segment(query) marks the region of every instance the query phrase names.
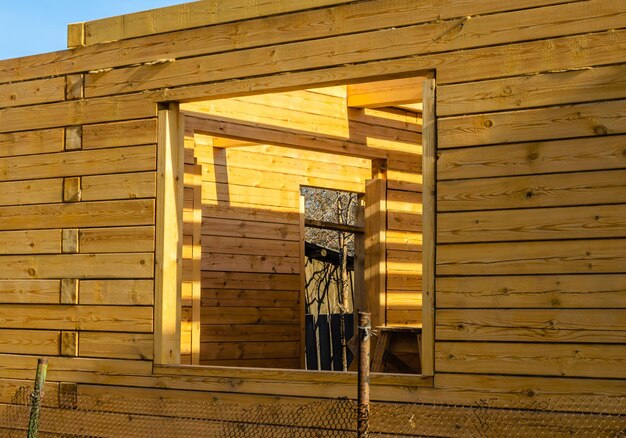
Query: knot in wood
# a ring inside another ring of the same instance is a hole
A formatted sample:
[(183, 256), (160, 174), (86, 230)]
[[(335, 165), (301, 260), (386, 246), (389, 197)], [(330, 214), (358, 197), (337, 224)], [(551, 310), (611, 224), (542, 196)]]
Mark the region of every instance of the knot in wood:
[(608, 134), (608, 131), (606, 127), (602, 125), (599, 125), (595, 126), (594, 130), (597, 135), (599, 135), (603, 136)]

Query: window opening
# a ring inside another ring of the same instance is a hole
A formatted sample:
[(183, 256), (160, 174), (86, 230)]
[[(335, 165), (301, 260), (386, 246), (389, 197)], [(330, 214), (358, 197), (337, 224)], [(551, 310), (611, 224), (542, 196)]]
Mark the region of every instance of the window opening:
[[(167, 298), (175, 295), (171, 279), (157, 279), (162, 291), (155, 329), (160, 351), (172, 351), (171, 359), (156, 359), (159, 364), (172, 363), (245, 367), (353, 371), (354, 312), (359, 309), (371, 311), (380, 335), (373, 340), (372, 371), (432, 374), (433, 344), (433, 219), (421, 211), (434, 212), (430, 191), (433, 163), (433, 80), (419, 76), (363, 83), (180, 103), (184, 126), (174, 129), (178, 106), (169, 108), (173, 115), (159, 121), (173, 129), (164, 129), (159, 145), (184, 142), (184, 179), (171, 174), (168, 181), (184, 181), (184, 194), (179, 194), (183, 227), (179, 241), (183, 254), (177, 302), (180, 316), (168, 311)], [(163, 242), (158, 251), (170, 254), (174, 242)], [(171, 216), (171, 209), (164, 208), (160, 189), (161, 216)], [(164, 323), (179, 321), (176, 332)]]

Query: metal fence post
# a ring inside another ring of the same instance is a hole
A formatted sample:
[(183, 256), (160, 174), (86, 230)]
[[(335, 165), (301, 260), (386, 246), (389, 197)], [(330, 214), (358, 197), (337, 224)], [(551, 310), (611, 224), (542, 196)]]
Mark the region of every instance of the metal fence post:
[(27, 438), (36, 438), (38, 432), (41, 408), (41, 404), (43, 397), (48, 364), (48, 360), (45, 358), (39, 358), (38, 360), (35, 383), (34, 389), (31, 398), (31, 407)]
[(359, 341), (358, 356), (358, 402), (357, 425), (357, 436), (360, 438), (367, 438), (369, 434), (370, 393), (370, 342), (371, 324), (370, 313), (363, 312), (359, 312), (358, 317), (358, 337)]

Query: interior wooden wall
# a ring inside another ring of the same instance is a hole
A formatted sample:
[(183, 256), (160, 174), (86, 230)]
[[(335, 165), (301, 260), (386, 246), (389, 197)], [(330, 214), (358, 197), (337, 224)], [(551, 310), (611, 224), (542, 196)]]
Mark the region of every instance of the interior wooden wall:
[[(270, 145), (241, 145), (241, 141), (217, 138), (197, 133), (195, 157), (203, 167), (202, 315), (201, 364), (301, 368), (301, 321), (303, 309), (301, 301), (300, 218), (300, 186), (310, 186), (364, 193), (366, 180), (372, 177), (371, 159), (328, 154)], [(419, 321), (421, 308), (419, 277), (408, 273), (419, 261), (418, 249), (412, 240), (419, 238), (420, 228), (419, 195), (413, 195), (420, 166), (406, 160), (406, 156), (419, 159), (421, 150), (418, 117), (414, 113), (392, 108), (375, 110), (347, 108), (346, 87), (327, 88), (185, 104), (182, 110), (203, 113), (248, 126), (265, 127), (299, 133), (304, 136), (344, 138), (372, 143), (388, 149), (413, 152), (393, 161), (389, 171), (393, 179), (389, 193), (389, 222), (391, 230), (389, 250), (390, 318), (396, 324)]]
[[(222, 0), (219, 14), (205, 20), (181, 6), (153, 16), (160, 26), (143, 15), (72, 28), (78, 48), (0, 62), (0, 203), (2, 303), (0, 370), (2, 402), (9, 403), (21, 379), (32, 379), (38, 354), (50, 353), (49, 394), (55, 394), (61, 381), (76, 383), (78, 394), (117, 391), (108, 385), (227, 392), (320, 397), (320, 390), (309, 385), (311, 377), (242, 376), (231, 370), (226, 376), (152, 367), (151, 357), (153, 314), (156, 102), (246, 94), (433, 70), (437, 81), (438, 138), (437, 335), (434, 379), (393, 382), (372, 378), (374, 399), (447, 401), (470, 404), (482, 399), (495, 406), (509, 399), (530, 404), (560, 394), (622, 396), (626, 393), (626, 331), (620, 314), (626, 309), (623, 136), (626, 132), (626, 18), (622, 0), (415, 1), (411, 0), (252, 2)], [(323, 396), (353, 395), (353, 381), (325, 383)], [(148, 390), (132, 389), (152, 398), (163, 396)]]

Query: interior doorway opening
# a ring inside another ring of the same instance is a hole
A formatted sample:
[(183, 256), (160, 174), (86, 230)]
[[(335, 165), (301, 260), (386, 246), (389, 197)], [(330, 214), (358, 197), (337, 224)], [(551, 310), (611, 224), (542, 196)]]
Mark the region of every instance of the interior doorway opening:
[(360, 193), (307, 187), (301, 187), (301, 194), (304, 207), (304, 292), (305, 344), (306, 370), (321, 370), (348, 371), (356, 354), (355, 325), (355, 295), (364, 295), (363, 258), (363, 197)]

